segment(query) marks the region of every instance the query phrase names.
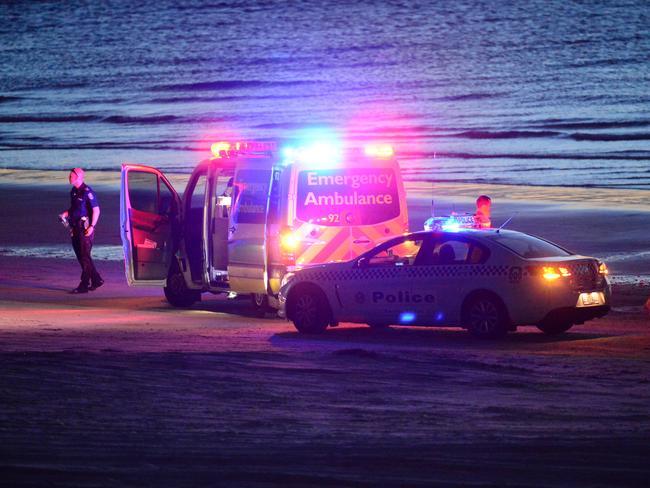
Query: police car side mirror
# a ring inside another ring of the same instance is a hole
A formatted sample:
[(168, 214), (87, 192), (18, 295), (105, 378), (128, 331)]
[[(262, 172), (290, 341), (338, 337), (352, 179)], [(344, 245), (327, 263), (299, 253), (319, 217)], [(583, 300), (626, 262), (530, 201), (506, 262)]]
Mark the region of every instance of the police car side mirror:
[(357, 267), (360, 268), (367, 268), (369, 263), (369, 259), (366, 257), (361, 257), (357, 262)]

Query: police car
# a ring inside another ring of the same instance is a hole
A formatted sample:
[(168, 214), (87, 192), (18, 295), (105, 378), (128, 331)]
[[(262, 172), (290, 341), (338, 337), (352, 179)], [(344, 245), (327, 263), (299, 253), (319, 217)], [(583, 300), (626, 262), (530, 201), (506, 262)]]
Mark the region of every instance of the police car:
[(559, 334), (578, 324), (605, 315), (609, 311), (611, 294), (606, 265), (594, 258), (577, 255), (544, 239), (516, 231), (501, 229), (456, 229), (452, 231), (437, 230), (409, 233), (389, 240), (351, 261), (326, 264), (303, 269), (285, 276), (280, 292), (280, 314), (293, 322), (298, 331), (305, 333), (318, 333), (341, 322), (365, 323), (375, 328), (397, 325), (438, 326), (458, 326), (481, 338), (498, 338), (522, 325), (534, 325), (547, 334)]

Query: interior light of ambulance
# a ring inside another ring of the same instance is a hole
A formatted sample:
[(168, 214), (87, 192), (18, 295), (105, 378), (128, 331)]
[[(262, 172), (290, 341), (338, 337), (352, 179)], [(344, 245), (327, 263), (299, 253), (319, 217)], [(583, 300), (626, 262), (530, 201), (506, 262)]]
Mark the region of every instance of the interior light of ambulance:
[(391, 158), (394, 154), (394, 150), (392, 146), (387, 144), (377, 145), (367, 145), (364, 149), (365, 155), (371, 157), (386, 158)]
[(605, 275), (609, 274), (609, 272), (608, 268), (604, 262), (600, 262), (599, 265), (599, 269), (598, 267), (599, 274)]

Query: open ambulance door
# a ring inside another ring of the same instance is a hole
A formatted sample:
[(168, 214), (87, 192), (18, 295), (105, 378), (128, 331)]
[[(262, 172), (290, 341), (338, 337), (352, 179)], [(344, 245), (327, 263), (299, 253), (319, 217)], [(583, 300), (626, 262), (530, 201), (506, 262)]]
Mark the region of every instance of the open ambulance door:
[(179, 238), (181, 201), (173, 187), (161, 172), (154, 168), (145, 166), (123, 164), (121, 173), (120, 217), (121, 233), (125, 262), (125, 273), (129, 285), (145, 285), (164, 286)]
[(230, 225), (228, 235), (228, 278), (231, 290), (238, 293), (250, 293), (267, 294), (268, 284), (267, 221), (269, 202), (269, 198), (272, 179), (272, 159), (252, 159), (238, 164), (234, 179), (234, 201), (230, 218)]

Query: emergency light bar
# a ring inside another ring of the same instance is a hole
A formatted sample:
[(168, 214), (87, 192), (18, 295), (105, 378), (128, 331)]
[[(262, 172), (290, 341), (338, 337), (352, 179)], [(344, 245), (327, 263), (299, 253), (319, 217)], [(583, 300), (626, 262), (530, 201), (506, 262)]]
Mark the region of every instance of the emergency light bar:
[(246, 154), (266, 152), (272, 152), (277, 150), (277, 144), (274, 142), (259, 142), (261, 141), (236, 142), (221, 141), (211, 144), (211, 151), (214, 157), (217, 158), (231, 157), (237, 154)]
[(367, 145), (364, 149), (364, 153), (370, 157), (389, 158), (394, 155), (394, 148), (390, 145), (384, 144), (378, 145), (373, 144)]

